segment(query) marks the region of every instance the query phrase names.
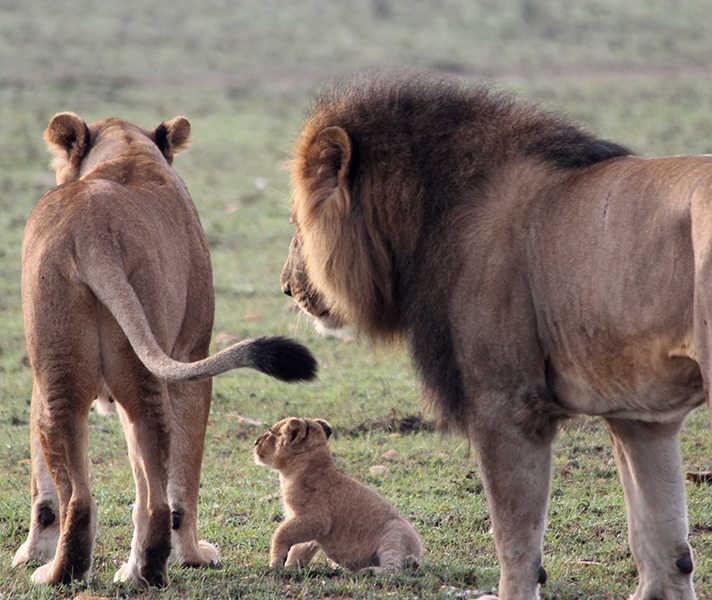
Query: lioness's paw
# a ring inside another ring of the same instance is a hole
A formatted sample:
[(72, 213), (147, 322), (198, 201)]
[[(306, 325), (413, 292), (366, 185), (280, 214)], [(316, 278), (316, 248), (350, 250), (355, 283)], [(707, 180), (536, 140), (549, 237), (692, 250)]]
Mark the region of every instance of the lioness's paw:
[(57, 582), (51, 581), (51, 572), (54, 564), (54, 560), (40, 567), (35, 570), (31, 578), (33, 583), (37, 585), (50, 585)]
[(16, 553), (13, 559), (12, 566), (15, 567), (30, 561), (33, 557), (32, 553), (29, 546), (29, 541), (24, 542)]
[(135, 587), (140, 588), (147, 587), (147, 582), (140, 574), (138, 567), (132, 560), (122, 565), (115, 574), (113, 581), (116, 583), (120, 583), (129, 584)]
[(197, 546), (193, 548), (190, 552), (185, 551), (176, 544), (175, 545), (170, 559), (180, 565), (199, 567), (219, 562), (219, 553), (216, 547), (209, 542), (200, 539)]
[(198, 543), (202, 559), (202, 564), (213, 564), (219, 562), (219, 553), (217, 549), (214, 545), (209, 542), (205, 540), (200, 540)]
[[(31, 578), (33, 583), (37, 585), (53, 585), (61, 583), (64, 580), (63, 573), (58, 573), (54, 572), (54, 567), (55, 561), (51, 561), (43, 565), (35, 570)], [(83, 574), (75, 572), (72, 575), (73, 579), (79, 581), (83, 581), (87, 583), (91, 582), (91, 571), (89, 570)]]
[(13, 559), (12, 566), (14, 567), (35, 560), (46, 562), (52, 560), (55, 556), (59, 534), (59, 527), (54, 528), (46, 528), (39, 534), (35, 531), (31, 532), (27, 540), (20, 546)]

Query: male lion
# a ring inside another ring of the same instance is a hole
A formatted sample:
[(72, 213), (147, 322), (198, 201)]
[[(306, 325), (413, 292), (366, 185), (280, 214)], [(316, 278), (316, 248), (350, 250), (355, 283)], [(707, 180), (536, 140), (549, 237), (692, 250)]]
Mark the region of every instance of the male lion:
[(640, 578), (633, 600), (695, 598), (678, 433), (686, 414), (704, 402), (712, 375), (712, 157), (637, 158), (621, 146), (597, 138), (568, 121), (479, 86), (471, 87), (451, 80), (402, 75), (359, 81), (321, 93), (296, 142), (291, 169), (295, 234), (282, 276), (283, 290), (328, 328), (351, 323), (373, 340), (407, 339), (428, 403), (445, 423), (469, 436), (475, 450), (487, 496), (501, 569), (500, 600), (533, 600), (546, 577), (541, 563), (552, 463), (552, 443), (561, 420), (576, 414), (600, 415), (606, 420), (624, 489), (628, 512), (630, 543)]
[(287, 381), (313, 378), (316, 364), (308, 349), (283, 337), (243, 341), (207, 359), (215, 308), (209, 252), (196, 210), (183, 182), (171, 167), (173, 156), (188, 144), (190, 121), (180, 116), (149, 131), (129, 122), (110, 118), (87, 126), (77, 115), (62, 112), (52, 119), (44, 136), (54, 157), (58, 185), (42, 197), (29, 218), (23, 242), (22, 302), (28, 350), (33, 370), (31, 417), (32, 479), (32, 516), (29, 536), (15, 556), (14, 566), (34, 558), (51, 561), (34, 571), (33, 582), (51, 584), (89, 578), (97, 523), (97, 508), (90, 492), (87, 462), (88, 415), (93, 398), (110, 393), (119, 406), (136, 483), (135, 528), (130, 559), (116, 574), (117, 580), (158, 586), (168, 582), (166, 564), (170, 553), (179, 562), (198, 566), (218, 560), (214, 546), (197, 539), (197, 506), (202, 452), (211, 396), (211, 376), (236, 367), (251, 367)]
[(287, 518), (276, 530), (271, 542), (271, 567), (299, 568), (307, 564), (320, 549), (336, 563), (353, 571), (379, 572), (389, 570), (418, 567), (422, 556), (422, 548), (419, 536), (411, 525), (383, 498), (370, 488), (340, 472), (335, 466), (327, 442), (332, 433), (332, 428), (325, 420), (289, 418), (280, 420), (255, 441), (254, 454), (256, 461), (279, 471), (282, 492)]

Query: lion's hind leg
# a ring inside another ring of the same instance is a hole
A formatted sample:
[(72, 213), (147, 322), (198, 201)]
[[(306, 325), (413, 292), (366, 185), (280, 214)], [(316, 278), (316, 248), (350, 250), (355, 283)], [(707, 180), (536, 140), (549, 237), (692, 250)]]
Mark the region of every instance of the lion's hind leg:
[(625, 495), (630, 546), (638, 568), (640, 583), (631, 600), (647, 600), (654, 598), (681, 600), (691, 600), (695, 598), (692, 581), (693, 564), (691, 550), (687, 541), (688, 529), (684, 484), (678, 435), (682, 422), (670, 423), (648, 423), (639, 421), (608, 419), (608, 428)]

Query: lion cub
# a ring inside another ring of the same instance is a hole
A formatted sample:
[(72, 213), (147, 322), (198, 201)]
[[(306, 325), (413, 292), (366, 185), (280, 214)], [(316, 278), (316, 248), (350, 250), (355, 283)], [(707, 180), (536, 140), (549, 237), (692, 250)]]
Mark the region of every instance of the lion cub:
[(320, 549), (334, 562), (353, 571), (365, 570), (375, 572), (391, 569), (415, 568), (419, 566), (422, 554), (421, 542), (414, 528), (384, 499), (371, 489), (340, 472), (333, 463), (327, 440), (332, 432), (331, 426), (323, 420), (288, 418), (280, 421), (255, 441), (255, 460), (279, 471), (282, 492), (287, 518), (276, 530), (271, 543), (271, 567), (297, 568), (307, 564)]

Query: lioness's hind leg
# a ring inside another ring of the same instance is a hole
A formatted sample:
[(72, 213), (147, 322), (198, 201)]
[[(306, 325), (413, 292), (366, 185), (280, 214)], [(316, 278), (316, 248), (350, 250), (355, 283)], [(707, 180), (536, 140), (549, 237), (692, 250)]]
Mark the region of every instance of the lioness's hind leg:
[(172, 552), (171, 557), (176, 563), (192, 566), (201, 566), (218, 562), (219, 557), (217, 549), (207, 541), (199, 540), (197, 531), (200, 478), (205, 434), (209, 412), (212, 388), (211, 380), (169, 385), (173, 418), (168, 489), (168, 496), (172, 514)]
[(59, 498), (44, 458), (36, 426), (31, 426), (32, 500), (30, 530), (27, 539), (17, 551), (13, 560), (13, 567), (34, 560), (49, 561), (54, 557), (60, 532)]
[(654, 598), (681, 600), (691, 600), (695, 598), (692, 581), (693, 564), (691, 550), (687, 541), (688, 529), (684, 484), (678, 435), (682, 422), (666, 424), (624, 420), (608, 419), (608, 428), (625, 495), (630, 545), (638, 568), (640, 582), (631, 600), (647, 600)]
[(171, 513), (166, 494), (170, 445), (171, 414), (165, 382), (161, 382), (146, 374), (143, 381), (138, 382), (138, 389), (131, 390), (132, 385), (122, 390), (112, 389), (119, 406), (119, 412), (126, 437), (136, 486), (136, 500), (133, 513), (134, 533), (129, 561), (121, 567), (114, 577), (114, 581), (131, 583), (137, 586), (161, 586), (169, 583), (167, 565), (171, 549)]
[[(58, 495), (60, 531), (53, 560), (35, 570), (32, 581), (38, 584), (50, 584), (67, 583), (74, 579), (89, 581), (91, 574), (92, 556), (97, 524), (97, 506), (90, 492), (87, 455), (88, 445), (88, 415), (93, 396), (91, 392), (82, 393), (80, 384), (74, 384), (74, 379), (82, 379), (66, 370), (57, 382), (34, 380), (32, 406), (32, 426), (36, 429), (42, 448), (42, 460), (37, 456), (37, 470), (41, 477), (37, 482), (50, 497), (51, 493), (47, 488), (48, 482), (43, 479), (45, 466), (50, 474)], [(51, 522), (51, 515), (38, 507), (37, 516)]]

